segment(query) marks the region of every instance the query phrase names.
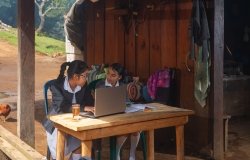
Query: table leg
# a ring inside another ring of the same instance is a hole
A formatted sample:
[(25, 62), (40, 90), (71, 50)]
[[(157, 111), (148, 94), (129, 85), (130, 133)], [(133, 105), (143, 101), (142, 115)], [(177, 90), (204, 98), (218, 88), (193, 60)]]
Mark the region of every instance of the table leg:
[(176, 126), (176, 148), (177, 160), (184, 160), (184, 126), (182, 125), (180, 126)]
[(148, 130), (147, 133), (147, 160), (154, 160), (154, 130)]
[(65, 133), (61, 131), (58, 129), (57, 134), (57, 139), (56, 154), (56, 159), (61, 160), (65, 159), (64, 158), (65, 142)]
[(87, 157), (91, 158), (91, 153), (92, 145), (92, 141), (90, 140), (86, 141), (82, 141), (81, 144), (81, 153), (83, 157)]

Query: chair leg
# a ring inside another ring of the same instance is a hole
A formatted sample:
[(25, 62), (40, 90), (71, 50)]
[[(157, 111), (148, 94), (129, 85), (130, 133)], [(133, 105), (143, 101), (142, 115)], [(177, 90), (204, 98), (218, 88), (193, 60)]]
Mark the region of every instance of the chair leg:
[(146, 158), (147, 154), (147, 147), (145, 133), (146, 132), (142, 131), (140, 137), (141, 141), (142, 139), (142, 144), (141, 142), (143, 151), (143, 156), (144, 160), (147, 160), (147, 156)]
[(110, 137), (110, 160), (116, 160), (116, 137), (114, 136), (112, 137)]
[(96, 151), (98, 152), (97, 155), (97, 160), (101, 160), (101, 150)]

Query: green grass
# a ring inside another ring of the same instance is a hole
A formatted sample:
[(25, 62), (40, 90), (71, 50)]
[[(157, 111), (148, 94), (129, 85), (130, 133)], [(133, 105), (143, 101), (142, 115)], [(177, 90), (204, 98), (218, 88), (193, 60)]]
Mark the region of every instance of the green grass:
[[(35, 38), (35, 48), (36, 52), (38, 52), (42, 54), (45, 54), (49, 56), (58, 55), (58, 54), (60, 55), (65, 54), (65, 45), (63, 41), (58, 40), (48, 37), (47, 37), (43, 35), (36, 35)], [(16, 29), (12, 29), (8, 31), (2, 30), (0, 30), (0, 40), (6, 41), (12, 45), (18, 46), (17, 45), (17, 33)]]
[(0, 30), (0, 40), (3, 40), (8, 42), (13, 45), (17, 45), (17, 34), (16, 30), (12, 29), (8, 31)]
[(36, 51), (41, 53), (46, 54), (52, 56), (50, 55), (60, 54), (64, 54), (65, 52), (65, 43), (62, 41), (51, 38), (44, 36), (40, 36), (36, 35), (35, 38), (35, 47)]

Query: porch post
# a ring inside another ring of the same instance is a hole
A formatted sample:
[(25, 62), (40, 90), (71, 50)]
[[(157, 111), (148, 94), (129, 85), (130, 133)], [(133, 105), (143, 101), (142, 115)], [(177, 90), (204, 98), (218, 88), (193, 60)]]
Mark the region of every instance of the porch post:
[(18, 73), (17, 77), (18, 81), (17, 88), (18, 93), (17, 106), (17, 133), (20, 138), (28, 144), (33, 147), (35, 146), (34, 125), (34, 113), (35, 91), (34, 87), (35, 79), (35, 59), (34, 42), (35, 38), (34, 15), (34, 0), (18, 0), (18, 14), (17, 18), (18, 26), (18, 63), (17, 67)]
[(212, 97), (211, 106), (213, 109), (212, 115), (213, 121), (213, 147), (214, 155), (213, 155), (216, 160), (223, 160), (224, 158), (224, 153), (223, 146), (224, 142), (223, 133), (223, 77), (224, 45), (224, 0), (213, 0), (214, 15), (213, 20), (213, 28), (212, 61), (212, 82), (211, 86), (212, 92)]

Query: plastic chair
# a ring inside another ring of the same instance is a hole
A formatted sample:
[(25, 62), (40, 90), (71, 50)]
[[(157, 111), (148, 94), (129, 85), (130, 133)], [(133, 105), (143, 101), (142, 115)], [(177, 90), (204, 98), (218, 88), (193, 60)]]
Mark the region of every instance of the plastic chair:
[[(110, 137), (110, 160), (116, 160), (116, 138), (117, 137), (114, 136)], [(145, 160), (147, 159), (146, 155), (147, 157), (147, 150), (145, 133), (143, 130), (140, 134), (140, 140), (142, 141), (141, 145), (142, 143), (143, 155), (143, 159)]]
[[(44, 85), (43, 89), (44, 99), (44, 108), (46, 116), (48, 115), (49, 108), (48, 101), (48, 90), (52, 84), (53, 84), (55, 80), (51, 80), (47, 81)], [(47, 148), (47, 156), (46, 156), (48, 160), (50, 160), (51, 155), (48, 145)]]

